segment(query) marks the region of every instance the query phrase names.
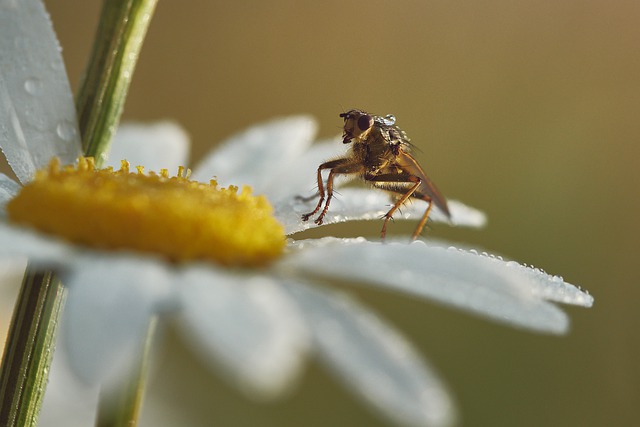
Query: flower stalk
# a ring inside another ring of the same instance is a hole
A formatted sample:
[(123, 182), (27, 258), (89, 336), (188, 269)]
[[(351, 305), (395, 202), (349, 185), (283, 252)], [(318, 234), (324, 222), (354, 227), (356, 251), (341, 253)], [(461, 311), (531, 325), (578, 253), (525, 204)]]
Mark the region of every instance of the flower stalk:
[(130, 373), (126, 376), (114, 387), (101, 389), (96, 427), (134, 427), (138, 424), (150, 361), (150, 355), (158, 319), (154, 316), (150, 320), (146, 338), (135, 364)]
[[(0, 427), (36, 427), (53, 354), (59, 317), (64, 304), (65, 292), (64, 288), (53, 272), (37, 272), (32, 268), (27, 268), (15, 307), (0, 367)], [(113, 133), (117, 127), (131, 79), (157, 0), (105, 0), (92, 53), (76, 102), (84, 153), (95, 158), (98, 164), (103, 161)], [(137, 418), (139, 411), (132, 411), (130, 416)], [(141, 392), (133, 394), (133, 399), (139, 399)], [(143, 381), (138, 376), (141, 391)], [(130, 407), (138, 407), (140, 402), (134, 403)]]
[(77, 97), (76, 104), (83, 148), (85, 155), (95, 157), (97, 166), (101, 165), (106, 158), (105, 154), (119, 122), (128, 90), (144, 39), (158, 0), (108, 0), (104, 2), (100, 21), (97, 31), (90, 60)]
[(35, 426), (43, 398), (55, 342), (55, 336), (60, 312), (64, 302), (65, 291), (59, 280), (51, 272), (39, 273), (28, 267), (23, 280), (14, 311), (3, 356), (0, 378), (0, 426)]

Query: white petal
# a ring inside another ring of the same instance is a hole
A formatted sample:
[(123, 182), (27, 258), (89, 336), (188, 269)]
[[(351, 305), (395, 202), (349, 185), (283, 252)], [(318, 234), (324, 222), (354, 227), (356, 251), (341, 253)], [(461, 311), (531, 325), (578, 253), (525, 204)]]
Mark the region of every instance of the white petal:
[[(486, 226), (487, 220), (486, 215), (481, 211), (466, 205), (456, 200), (449, 200), (447, 201), (451, 216), (450, 224), (454, 226), (463, 226), (479, 228)], [(435, 209), (433, 212), (434, 216), (433, 221), (438, 221), (445, 222), (449, 221), (445, 217), (439, 210)], [(419, 208), (418, 203), (414, 203), (409, 207), (413, 212), (417, 212), (416, 215), (420, 215), (420, 211), (424, 209), (424, 205)], [(408, 211), (407, 214), (411, 214)], [(430, 219), (432, 219), (430, 214)]]
[[(335, 223), (360, 220), (380, 220), (385, 213), (391, 208), (392, 203), (388, 193), (375, 189), (349, 188), (343, 188), (335, 193), (328, 211), (323, 220), (324, 225)], [(306, 221), (302, 221), (301, 216), (313, 210), (318, 200), (317, 198), (306, 202), (292, 197), (276, 205), (276, 216), (285, 227), (286, 233), (290, 234), (307, 229), (316, 227), (313, 221), (316, 216)], [(448, 203), (452, 216), (451, 225), (481, 227), (487, 222), (484, 213), (451, 199)], [(428, 205), (424, 202), (418, 200), (407, 204), (398, 210), (394, 215), (394, 220), (420, 220)], [(449, 223), (448, 219), (435, 205), (429, 217), (432, 221)]]
[(108, 158), (104, 166), (111, 166), (119, 170), (121, 160), (126, 159), (133, 166), (143, 165), (146, 170), (158, 172), (163, 168), (168, 169), (171, 174), (175, 173), (179, 166), (187, 166), (190, 142), (189, 136), (184, 129), (174, 122), (164, 121), (149, 124), (135, 123), (124, 123), (118, 129), (113, 140)]
[(204, 267), (191, 267), (186, 270), (181, 278), (181, 288), (183, 292), (183, 315), (185, 334), (205, 361), (217, 367), (222, 364), (222, 372), (246, 391), (262, 397), (269, 397), (283, 391), (299, 371), (302, 359), (308, 345), (308, 336), (297, 311), (291, 303), (288, 296), (270, 279), (265, 277), (227, 274)]
[(546, 300), (585, 307), (592, 307), (594, 299), (589, 293), (569, 283), (565, 282), (561, 276), (552, 276), (539, 269), (522, 265), (514, 261), (509, 261), (505, 264), (498, 260), (494, 261), (500, 263), (513, 270), (514, 274), (525, 276), (530, 282), (530, 290), (533, 295)]
[(6, 216), (5, 206), (7, 202), (11, 199), (18, 193), (20, 189), (20, 185), (10, 178), (4, 174), (0, 173), (0, 217)]
[(336, 371), (338, 377), (369, 403), (393, 421), (410, 426), (440, 426), (452, 424), (454, 416), (453, 405), (444, 386), (431, 369), (424, 364), (409, 343), (395, 331), (361, 306), (341, 295), (331, 294), (300, 285), (288, 285), (288, 289), (298, 302), (314, 335), (315, 343), (323, 361)]
[(46, 166), (53, 156), (58, 156), (65, 163), (73, 163), (81, 152), (75, 107), (57, 40), (48, 15), (41, 1), (34, 0), (1, 3), (0, 11), (0, 83), (0, 146), (19, 180), (24, 183), (31, 179), (35, 170)]
[(73, 257), (74, 249), (73, 245), (65, 243), (64, 241), (50, 238), (43, 234), (24, 228), (10, 225), (0, 220), (0, 257), (5, 258), (27, 257), (33, 265), (37, 265), (43, 267), (52, 267), (65, 264)]
[[(368, 242), (363, 239), (344, 240), (327, 238), (319, 241), (298, 242), (299, 251), (288, 257), (284, 262), (290, 268), (301, 269), (303, 273), (311, 273), (331, 277), (357, 281), (429, 298), (513, 325), (543, 332), (564, 333), (568, 330), (568, 318), (562, 310), (542, 299), (540, 284), (527, 273), (517, 268), (513, 268), (506, 262), (460, 250), (429, 246), (421, 241), (413, 244)], [(547, 290), (554, 285), (549, 275)], [(572, 285), (564, 284), (564, 288)]]
[(103, 256), (93, 258), (87, 257), (80, 262), (71, 274), (62, 275), (62, 281), (69, 286), (69, 293), (64, 315), (65, 341), (67, 351), (72, 369), (80, 379), (89, 384), (116, 381), (130, 369), (144, 343), (150, 319), (157, 309), (166, 303), (169, 293), (167, 271), (160, 265), (150, 260), (129, 255), (107, 257)]
[(263, 194), (270, 186), (269, 180), (274, 176), (278, 176), (279, 172), (289, 167), (307, 148), (311, 143), (316, 131), (317, 125), (311, 117), (303, 116), (297, 116), (273, 121), (253, 127), (242, 133), (232, 137), (226, 141), (217, 149), (205, 158), (194, 170), (193, 176), (196, 180), (207, 182), (215, 176), (220, 185), (225, 186), (232, 185), (252, 185), (255, 194)]

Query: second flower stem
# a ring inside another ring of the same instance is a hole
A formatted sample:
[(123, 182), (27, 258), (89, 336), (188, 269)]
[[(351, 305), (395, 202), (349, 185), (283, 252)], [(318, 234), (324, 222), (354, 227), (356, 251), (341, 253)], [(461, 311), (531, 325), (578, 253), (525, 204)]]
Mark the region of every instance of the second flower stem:
[(153, 346), (153, 338), (155, 334), (157, 322), (157, 317), (153, 317), (150, 321), (146, 337), (138, 357), (128, 376), (121, 378), (117, 385), (101, 389), (96, 427), (137, 427), (141, 410), (150, 359), (150, 353)]

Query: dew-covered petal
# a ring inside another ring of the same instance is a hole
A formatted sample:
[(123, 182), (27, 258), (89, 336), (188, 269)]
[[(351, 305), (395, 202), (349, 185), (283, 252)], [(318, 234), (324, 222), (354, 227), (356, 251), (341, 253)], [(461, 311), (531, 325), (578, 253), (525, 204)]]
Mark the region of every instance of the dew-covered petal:
[(421, 360), (412, 347), (402, 336), (374, 315), (355, 302), (340, 294), (331, 294), (299, 284), (291, 284), (286, 287), (298, 303), (313, 333), (314, 343), (321, 358), (339, 377), (362, 398), (394, 422), (409, 426), (442, 426), (452, 424), (454, 416), (453, 404), (445, 388), (434, 372)]
[(46, 166), (53, 155), (61, 158), (63, 163), (73, 163), (81, 152), (74, 102), (61, 55), (61, 50), (53, 30), (49, 16), (40, 0), (24, 0), (12, 2), (0, 2), (0, 11), (0, 77), (0, 146), (18, 179), (24, 183), (31, 179), (36, 169)]
[(505, 265), (516, 274), (526, 277), (529, 281), (531, 294), (543, 299), (556, 302), (586, 307), (592, 307), (594, 299), (587, 291), (568, 283), (560, 276), (554, 275), (550, 275), (538, 268), (522, 265), (514, 261), (507, 261), (506, 265), (502, 260), (493, 258), (494, 262)]
[[(447, 201), (451, 216), (448, 220), (440, 210), (434, 208), (433, 212), (434, 216), (433, 221), (448, 222), (453, 226), (464, 226), (468, 227), (481, 228), (485, 226), (487, 222), (486, 215), (482, 211), (466, 205), (459, 201), (454, 200)], [(406, 214), (409, 215), (414, 215), (414, 218), (424, 213), (424, 203), (421, 207), (417, 202), (411, 204), (408, 208)], [(429, 218), (432, 219), (430, 214)]]
[(283, 391), (291, 382), (301, 367), (302, 358), (308, 347), (308, 332), (303, 326), (300, 316), (286, 293), (271, 279), (255, 275), (250, 276), (218, 271), (205, 267), (190, 267), (181, 275), (182, 303), (182, 315), (184, 334), (204, 360), (215, 368), (222, 367), (220, 371), (245, 391), (260, 397), (270, 397)]
[(104, 166), (111, 166), (118, 170), (121, 166), (120, 161), (126, 158), (132, 166), (143, 165), (146, 170), (159, 172), (163, 168), (168, 169), (171, 174), (175, 174), (179, 166), (188, 166), (188, 159), (190, 143), (189, 136), (182, 127), (172, 121), (161, 121), (147, 124), (139, 123), (124, 123), (118, 129), (113, 139), (108, 159)]
[(170, 294), (167, 270), (160, 263), (147, 258), (139, 258), (133, 255), (103, 255), (77, 257), (74, 269), (68, 274), (63, 274), (61, 278), (70, 289), (64, 315), (65, 343), (71, 366), (75, 374), (83, 381), (89, 384), (115, 381), (128, 372), (143, 346), (151, 316), (168, 302)]
[[(323, 219), (325, 225), (335, 223), (360, 220), (380, 220), (393, 205), (388, 193), (374, 189), (352, 188), (342, 188), (335, 193), (327, 213)], [(315, 216), (307, 221), (302, 221), (301, 216), (313, 210), (318, 200), (317, 198), (308, 201), (304, 201), (293, 197), (276, 204), (276, 216), (285, 227), (286, 233), (290, 234), (317, 226), (313, 221)], [(454, 200), (449, 200), (448, 204), (452, 217), (450, 222), (446, 217), (435, 205), (428, 218), (433, 221), (448, 223), (461, 226), (480, 227), (485, 226), (486, 220), (484, 213)], [(426, 202), (416, 200), (405, 205), (394, 214), (394, 220), (420, 220), (427, 207)]]
[(0, 257), (7, 259), (19, 257), (28, 257), (33, 266), (48, 267), (53, 267), (66, 264), (73, 256), (73, 247), (65, 242), (25, 228), (10, 225), (3, 221), (0, 221)]
[[(412, 244), (367, 242), (363, 239), (344, 240), (331, 238), (327, 238), (315, 241), (302, 241), (291, 246), (298, 249), (282, 263), (290, 270), (298, 269), (303, 274), (312, 274), (339, 279), (349, 280), (399, 291), (424, 297), (516, 326), (549, 333), (565, 333), (568, 329), (568, 317), (562, 310), (542, 298), (540, 284), (528, 272), (512, 267), (505, 261), (451, 248), (434, 247), (419, 241)], [(549, 275), (546, 290), (553, 286), (553, 279)], [(562, 290), (572, 285), (563, 284)]]
[(0, 173), (0, 217), (5, 217), (6, 213), (5, 209), (6, 203), (18, 193), (20, 189), (20, 185), (10, 178), (4, 174)]
[(230, 138), (224, 142), (198, 165), (194, 169), (193, 178), (199, 181), (207, 182), (215, 176), (220, 185), (224, 186), (233, 185), (251, 185), (255, 194), (263, 194), (270, 185), (269, 180), (280, 173), (283, 169), (287, 168), (301, 156), (310, 145), (316, 132), (317, 126), (314, 120), (307, 116), (296, 116), (276, 120), (250, 128), (243, 132)]

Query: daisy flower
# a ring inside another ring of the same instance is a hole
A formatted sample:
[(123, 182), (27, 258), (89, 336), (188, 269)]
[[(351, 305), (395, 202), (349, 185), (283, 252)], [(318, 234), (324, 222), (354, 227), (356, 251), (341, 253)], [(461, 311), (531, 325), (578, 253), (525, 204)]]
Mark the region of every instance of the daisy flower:
[[(170, 178), (165, 170), (157, 174), (110, 169), (95, 170), (87, 159), (72, 167), (52, 166), (36, 175), (35, 181), (22, 187), (5, 176), (1, 176), (0, 256), (27, 256), (33, 264), (56, 270), (69, 289), (64, 325), (65, 345), (73, 370), (89, 384), (103, 381), (125, 371), (144, 338), (150, 316), (170, 313), (199, 354), (238, 386), (254, 395), (271, 396), (285, 390), (300, 370), (305, 354), (312, 352), (360, 396), (392, 420), (407, 425), (448, 425), (454, 417), (452, 402), (440, 379), (400, 334), (347, 295), (322, 285), (346, 281), (372, 287), (381, 287), (431, 299), (505, 323), (542, 332), (563, 333), (569, 328), (566, 314), (549, 301), (590, 306), (593, 298), (558, 277), (499, 258), (428, 242), (371, 242), (364, 239), (323, 238), (284, 242), (284, 237), (310, 227), (299, 218), (309, 207), (294, 197), (314, 187), (297, 169), (312, 170), (338, 143), (331, 141), (312, 144), (316, 126), (309, 117), (292, 117), (257, 126), (226, 141), (195, 168), (191, 178), (226, 177), (211, 187), (186, 178), (185, 170)], [(150, 127), (124, 126), (116, 141), (136, 140), (137, 145), (115, 143), (111, 157), (121, 154), (122, 146), (135, 148), (128, 158), (145, 158), (150, 150), (167, 153), (169, 157), (155, 160), (161, 164), (186, 163), (186, 135), (176, 127), (166, 123)], [(380, 217), (386, 205), (374, 190), (343, 188), (324, 223)], [(55, 185), (40, 190), (26, 200), (26, 213), (45, 211), (48, 223), (41, 228), (55, 229), (57, 220), (63, 222), (58, 236), (24, 227), (22, 218), (6, 219), (33, 187), (58, 179), (77, 192), (60, 202)], [(213, 209), (224, 212), (205, 233), (212, 253), (189, 255), (202, 239), (201, 194), (190, 200), (191, 189), (226, 194)], [(482, 225), (483, 214), (454, 201), (450, 206), (454, 224)], [(102, 235), (103, 241), (91, 241), (83, 231), (82, 216), (92, 203), (105, 214), (86, 233)], [(274, 202), (274, 217), (264, 196), (252, 196), (247, 188), (239, 191), (233, 184), (247, 183)], [(128, 247), (108, 239), (115, 236), (134, 236)], [(64, 203), (57, 209), (43, 206), (50, 192), (54, 203)], [(109, 177), (132, 179), (121, 188)], [(400, 218), (420, 217), (411, 206)], [(190, 227), (198, 232), (180, 238)], [(179, 195), (172, 194), (171, 185), (179, 186)], [(157, 221), (143, 215), (146, 208)], [(260, 235), (257, 243), (246, 237)], [(158, 141), (168, 145), (158, 151)]]
[[(38, 39), (29, 55), (16, 55), (15, 69), (0, 80), (0, 145), (19, 182), (0, 173), (0, 261), (29, 258), (30, 267), (54, 271), (69, 289), (63, 322), (63, 346), (72, 370), (87, 384), (105, 384), (129, 372), (154, 317), (177, 323), (188, 343), (215, 369), (244, 391), (260, 397), (274, 397), (288, 388), (299, 373), (308, 354), (313, 354), (355, 393), (390, 420), (405, 425), (436, 426), (452, 424), (455, 417), (452, 400), (444, 384), (400, 333), (331, 283), (343, 282), (404, 292), (419, 298), (427, 298), (514, 326), (547, 333), (565, 333), (569, 318), (553, 302), (590, 306), (593, 298), (560, 278), (513, 262), (432, 242), (373, 242), (360, 238), (286, 239), (314, 225), (300, 220), (310, 207), (294, 197), (314, 188), (310, 174), (321, 161), (336, 155), (335, 140), (313, 144), (315, 125), (309, 117), (286, 118), (255, 127), (227, 141), (190, 172), (180, 166), (186, 164), (185, 135), (173, 126), (123, 128), (119, 140), (134, 139), (120, 156), (117, 144), (111, 158), (129, 158), (110, 168), (98, 169), (90, 158), (81, 158), (74, 107), (55, 39), (48, 30), (11, 18), (15, 7), (2, 22), (2, 33), (22, 36), (0, 38), (0, 51), (16, 53), (20, 40)], [(383, 194), (371, 190), (343, 188), (324, 223), (380, 218), (388, 202)], [(454, 201), (449, 205), (453, 225), (482, 225), (483, 214)], [(395, 219), (419, 218), (425, 208), (417, 203), (404, 209)], [(159, 151), (157, 143), (164, 140), (168, 148)], [(443, 220), (445, 216), (434, 211), (433, 220)], [(38, 14), (45, 13), (41, 4), (37, 3)]]

